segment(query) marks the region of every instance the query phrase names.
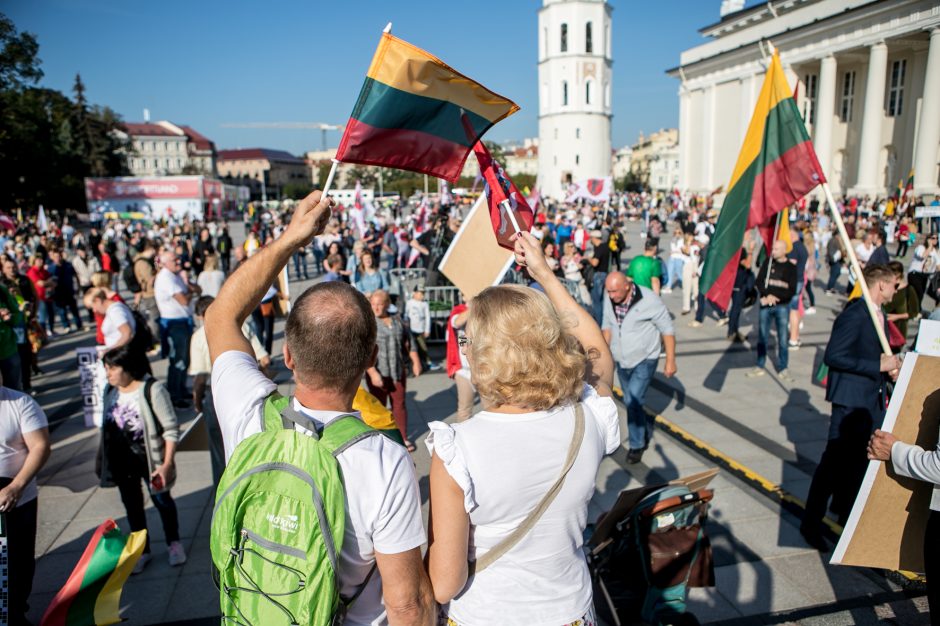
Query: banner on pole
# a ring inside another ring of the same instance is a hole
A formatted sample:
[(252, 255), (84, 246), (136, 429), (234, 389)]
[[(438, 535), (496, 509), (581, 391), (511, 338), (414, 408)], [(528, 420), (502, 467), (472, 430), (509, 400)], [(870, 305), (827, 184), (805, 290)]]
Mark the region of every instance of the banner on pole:
[(103, 393), (106, 382), (106, 377), (103, 366), (100, 362), (97, 347), (78, 347), (76, 351), (81, 393), (83, 402), (84, 421), (86, 427), (100, 426), (103, 422), (103, 408), (102, 403)]

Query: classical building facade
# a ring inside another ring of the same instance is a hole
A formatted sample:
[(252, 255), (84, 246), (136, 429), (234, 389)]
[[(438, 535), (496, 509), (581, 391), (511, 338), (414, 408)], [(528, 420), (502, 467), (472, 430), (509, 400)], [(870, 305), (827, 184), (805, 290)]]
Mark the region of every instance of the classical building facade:
[(538, 14), (539, 144), (538, 149), (538, 185), (544, 196), (563, 199), (570, 182), (611, 175), (611, 143), (611, 7), (603, 0), (545, 0)]
[(133, 176), (160, 176), (186, 174), (201, 174), (214, 177), (217, 173), (216, 164), (217, 152), (213, 142), (189, 126), (174, 124), (168, 121), (125, 123), (123, 133), (131, 139), (133, 151), (128, 157), (128, 166)]
[(773, 0), (741, 10), (739, 2), (717, 22), (700, 30), (710, 41), (681, 53), (679, 66), (667, 71), (680, 81), (679, 160), (679, 187), (702, 193), (728, 183), (759, 92), (772, 45), (779, 50), (781, 61), (796, 92), (798, 104), (833, 193), (875, 197), (891, 192), (910, 170), (915, 170), (915, 194), (937, 195), (940, 154), (940, 4), (935, 0)]

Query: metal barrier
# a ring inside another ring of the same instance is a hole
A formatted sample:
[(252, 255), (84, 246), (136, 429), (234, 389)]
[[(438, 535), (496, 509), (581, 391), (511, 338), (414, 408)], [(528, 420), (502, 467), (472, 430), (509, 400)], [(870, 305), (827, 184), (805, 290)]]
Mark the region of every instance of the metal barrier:
[(424, 286), (426, 279), (426, 269), (422, 268), (396, 268), (388, 271), (390, 282), (389, 293), (393, 296), (397, 296), (400, 302), (404, 303), (410, 296), (416, 287)]

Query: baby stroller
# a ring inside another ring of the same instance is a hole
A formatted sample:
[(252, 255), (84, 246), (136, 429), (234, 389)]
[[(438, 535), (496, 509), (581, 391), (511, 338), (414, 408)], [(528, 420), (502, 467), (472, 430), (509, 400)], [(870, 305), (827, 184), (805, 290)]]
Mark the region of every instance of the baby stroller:
[(686, 611), (687, 588), (714, 586), (714, 570), (710, 544), (704, 528), (713, 491), (704, 487), (717, 472), (713, 470), (675, 483), (621, 492), (615, 507), (601, 517), (586, 542), (589, 566), (592, 576), (597, 616), (611, 626), (625, 626), (631, 624), (649, 624), (656, 626), (698, 624), (698, 620)]

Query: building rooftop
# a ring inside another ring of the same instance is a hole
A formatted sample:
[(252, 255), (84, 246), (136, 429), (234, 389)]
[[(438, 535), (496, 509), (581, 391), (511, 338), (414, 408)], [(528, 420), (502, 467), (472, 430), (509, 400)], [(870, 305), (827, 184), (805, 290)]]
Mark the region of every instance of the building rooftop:
[(123, 125), (127, 133), (132, 136), (178, 136), (178, 134), (173, 132), (165, 127), (155, 123), (143, 123), (125, 122)]
[(249, 148), (245, 149), (238, 149), (222, 150), (218, 151), (218, 161), (243, 160), (257, 160), (264, 159), (270, 161), (304, 164), (304, 160), (285, 151), (263, 148)]
[(187, 135), (190, 142), (194, 144), (197, 149), (202, 150), (212, 150), (214, 147), (214, 143), (203, 135), (189, 126), (182, 125), (178, 127)]

